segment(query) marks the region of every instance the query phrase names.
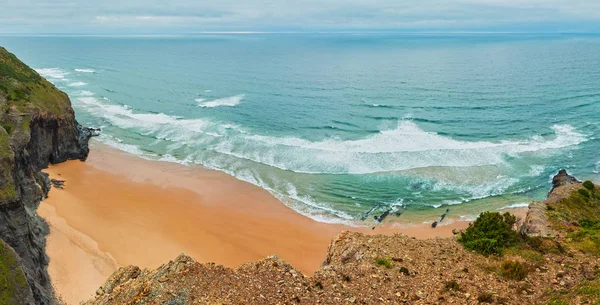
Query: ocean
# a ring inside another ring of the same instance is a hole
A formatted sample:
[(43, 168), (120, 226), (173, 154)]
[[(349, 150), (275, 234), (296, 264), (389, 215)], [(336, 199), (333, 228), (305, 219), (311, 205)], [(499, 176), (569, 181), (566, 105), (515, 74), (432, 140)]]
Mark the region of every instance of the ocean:
[(174, 36), (76, 36), (0, 37), (0, 43), (70, 96), (80, 124), (102, 128), (101, 142), (144, 158), (213, 168), (266, 189), (291, 208), (318, 221), (371, 226), (375, 221), (372, 216), (392, 208), (401, 212), (390, 217), (395, 222), (430, 222), (449, 209), (449, 219), (471, 219), (484, 210), (500, 211), (546, 197), (552, 176), (562, 167), (581, 179), (600, 179), (600, 35), (478, 34), (214, 34)]

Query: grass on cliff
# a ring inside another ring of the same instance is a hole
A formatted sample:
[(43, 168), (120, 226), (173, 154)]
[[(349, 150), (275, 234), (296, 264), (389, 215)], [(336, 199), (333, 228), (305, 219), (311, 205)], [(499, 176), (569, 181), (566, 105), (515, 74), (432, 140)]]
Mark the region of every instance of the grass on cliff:
[(32, 69), (19, 60), (15, 55), (0, 46), (0, 96), (4, 96), (8, 103), (7, 107), (2, 107), (5, 112), (13, 106), (21, 113), (27, 113), (36, 108), (45, 111), (49, 111), (59, 116), (70, 103), (66, 94), (56, 88), (50, 83), (40, 76)]
[(0, 304), (20, 304), (19, 295), (24, 290), (28, 289), (28, 284), (20, 264), (15, 255), (11, 250), (4, 242), (0, 241)]
[(552, 291), (549, 298), (548, 305), (558, 305), (583, 304), (600, 305), (600, 279), (596, 279), (591, 281), (587, 280), (583, 280), (575, 287), (568, 289), (561, 289)]
[(554, 203), (549, 204), (547, 208), (547, 214), (553, 228), (559, 232), (563, 232), (566, 236), (565, 242), (566, 246), (580, 251), (586, 253), (600, 256), (600, 187), (596, 186), (590, 181), (583, 182), (584, 187), (573, 191), (568, 198), (564, 198)]
[(11, 155), (12, 153), (10, 143), (10, 137), (8, 133), (3, 129), (5, 128), (0, 128), (0, 205), (4, 200), (9, 200), (16, 197), (16, 190), (14, 184), (10, 183), (12, 179), (10, 176), (10, 170), (11, 166), (9, 166)]

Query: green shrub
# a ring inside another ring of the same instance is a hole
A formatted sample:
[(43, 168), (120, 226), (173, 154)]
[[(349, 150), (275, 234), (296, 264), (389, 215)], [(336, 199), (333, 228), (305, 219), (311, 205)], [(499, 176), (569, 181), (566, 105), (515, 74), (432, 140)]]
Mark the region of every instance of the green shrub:
[(586, 199), (589, 199), (590, 198), (590, 194), (587, 190), (583, 189), (580, 189), (576, 191), (580, 194), (580, 195)]
[(502, 249), (516, 244), (518, 237), (518, 233), (512, 228), (516, 222), (516, 217), (508, 213), (501, 214), (497, 212), (484, 212), (472, 223), (469, 226), (466, 230), (462, 232), (458, 240), (466, 248), (470, 250), (475, 251), (484, 255), (497, 254), (502, 254)]
[(527, 275), (527, 269), (521, 263), (517, 261), (506, 260), (502, 262), (500, 270), (500, 275), (508, 279), (519, 281), (524, 280)]
[(594, 190), (594, 186), (595, 187), (593, 183), (592, 182), (588, 180), (588, 181), (583, 182), (583, 186), (587, 189), (591, 191)]
[(383, 266), (389, 269), (392, 268), (393, 264), (386, 258), (380, 258), (376, 260), (376, 264), (379, 266)]

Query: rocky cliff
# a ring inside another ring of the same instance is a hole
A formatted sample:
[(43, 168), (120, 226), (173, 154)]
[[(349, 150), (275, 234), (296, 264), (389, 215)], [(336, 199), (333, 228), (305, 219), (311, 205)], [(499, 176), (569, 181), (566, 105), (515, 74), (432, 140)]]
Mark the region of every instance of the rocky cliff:
[[(50, 187), (48, 178), (39, 171), (49, 164), (59, 163), (71, 159), (85, 160), (89, 151), (87, 144), (92, 132), (77, 123), (68, 97), (5, 49), (0, 46), (0, 238), (13, 249), (19, 257), (28, 284), (35, 300), (35, 304), (52, 304), (53, 294), (47, 270), (48, 259), (45, 253), (45, 239), (49, 228), (36, 212), (38, 205), (47, 195)], [(9, 286), (0, 288), (3, 294), (9, 290)], [(22, 304), (32, 303), (25, 298)], [(9, 259), (1, 256), (2, 260)]]

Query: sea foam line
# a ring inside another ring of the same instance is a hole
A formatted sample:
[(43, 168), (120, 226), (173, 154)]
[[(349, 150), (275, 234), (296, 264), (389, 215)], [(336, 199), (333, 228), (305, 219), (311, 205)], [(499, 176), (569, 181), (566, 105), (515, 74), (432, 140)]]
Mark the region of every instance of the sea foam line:
[(245, 97), (244, 93), (239, 95), (233, 96), (225, 98), (217, 99), (199, 104), (199, 107), (207, 108), (211, 108), (223, 106), (233, 107), (241, 103), (241, 102)]
[(38, 68), (40, 69), (35, 69), (36, 72), (45, 78), (46, 78), (54, 80), (64, 80), (65, 78), (69, 73), (59, 68)]
[[(206, 149), (241, 159), (248, 160), (281, 169), (304, 173), (347, 174), (363, 174), (406, 170), (435, 167), (468, 167), (503, 164), (507, 155), (516, 157), (525, 152), (551, 151), (561, 148), (575, 146), (586, 140), (585, 136), (568, 125), (553, 125), (554, 136), (544, 137), (535, 136), (525, 140), (505, 140), (497, 142), (481, 141), (460, 141), (423, 130), (413, 122), (409, 120), (400, 121), (395, 129), (385, 130), (376, 135), (357, 140), (328, 139), (315, 142), (303, 139), (290, 137), (277, 137), (253, 134), (239, 127), (205, 119), (187, 119), (161, 114), (142, 113), (89, 97), (83, 97), (79, 99), (93, 115), (107, 119), (113, 124), (121, 128), (136, 129), (145, 134), (177, 142), (185, 143), (201, 149)], [(531, 174), (537, 174), (540, 168), (536, 168)]]
[(87, 69), (79, 68), (77, 69), (73, 69), (77, 72), (84, 73), (95, 73), (95, 70), (91, 69)]

